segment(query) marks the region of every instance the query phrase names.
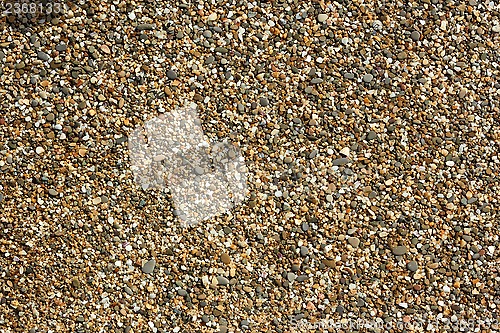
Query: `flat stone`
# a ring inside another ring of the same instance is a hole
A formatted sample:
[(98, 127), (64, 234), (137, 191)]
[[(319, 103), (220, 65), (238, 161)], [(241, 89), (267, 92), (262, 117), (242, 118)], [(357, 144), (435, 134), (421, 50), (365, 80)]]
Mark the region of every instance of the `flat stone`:
[(147, 30), (151, 30), (153, 29), (153, 25), (151, 24), (138, 24), (140, 25), (136, 26), (136, 29), (140, 31)]
[(410, 36), (413, 41), (417, 41), (420, 40), (421, 35), (420, 32), (416, 31), (413, 31), (410, 35)]
[(458, 95), (460, 97), (458, 98), (463, 98), (465, 97), (467, 93), (467, 89), (465, 88), (461, 88)]
[(332, 163), (333, 166), (341, 166), (347, 164), (351, 162), (351, 160), (347, 158), (339, 158), (332, 161)]
[(360, 239), (356, 237), (349, 237), (348, 242), (349, 244), (355, 248), (357, 248), (358, 247), (360, 243)]
[(227, 265), (228, 264), (232, 261), (231, 260), (228, 254), (224, 253), (221, 256), (221, 261), (225, 264)]
[(318, 20), (318, 22), (322, 23), (326, 21), (328, 19), (328, 15), (326, 14), (319, 14), (317, 18)]
[(222, 276), (217, 276), (217, 281), (219, 285), (225, 286), (229, 284), (229, 280), (226, 278)]
[(177, 74), (174, 70), (170, 70), (168, 71), (167, 72), (167, 77), (172, 80), (177, 78)]
[(363, 81), (367, 83), (370, 83), (373, 79), (373, 75), (369, 73), (365, 74), (363, 77)]
[(411, 272), (415, 272), (418, 268), (418, 265), (416, 261), (411, 261), (407, 263), (407, 269), (411, 271)]
[(149, 274), (153, 273), (156, 263), (157, 262), (153, 259), (152, 259), (148, 261), (142, 266), (142, 271), (147, 274)]
[(393, 254), (399, 256), (403, 255), (407, 252), (407, 248), (404, 246), (397, 246), (393, 248), (392, 249)]
[(372, 140), (376, 138), (377, 136), (376, 132), (372, 131), (369, 131), (368, 136), (367, 134), (367, 138), (368, 140)]
[(50, 59), (49, 55), (47, 53), (40, 51), (38, 51), (37, 54), (38, 59), (43, 60), (41, 61), (46, 61)]
[(264, 98), (260, 98), (259, 101), (260, 105), (265, 107), (266, 106), (270, 105), (269, 104), (269, 100), (267, 98), (263, 97)]

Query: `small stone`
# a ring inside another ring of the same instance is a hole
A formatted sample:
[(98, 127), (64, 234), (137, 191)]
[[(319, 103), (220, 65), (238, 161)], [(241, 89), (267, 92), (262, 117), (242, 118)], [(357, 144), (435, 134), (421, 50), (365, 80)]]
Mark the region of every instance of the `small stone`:
[(367, 138), (368, 140), (372, 140), (376, 138), (377, 136), (376, 132), (372, 131), (369, 131), (368, 136), (367, 134)]
[(416, 31), (413, 31), (410, 36), (413, 41), (417, 41), (419, 40), (421, 36), (420, 32)]
[(109, 54), (111, 53), (111, 51), (107, 45), (104, 44), (100, 46), (100, 48), (104, 53)]
[(170, 70), (168, 71), (167, 72), (167, 77), (172, 80), (177, 78), (177, 74), (174, 70)]
[(154, 267), (155, 269), (156, 261), (153, 259), (152, 259), (148, 261), (142, 266), (142, 271), (147, 274), (149, 274), (153, 273)]
[(231, 261), (231, 260), (228, 254), (224, 253), (221, 256), (221, 260), (224, 264), (228, 265)]
[(496, 33), (499, 33), (500, 31), (500, 25), (496, 25), (492, 27), (492, 31)]
[(39, 146), (40, 147), (36, 147), (35, 151), (37, 154), (41, 154), (45, 151), (44, 148)]
[(341, 166), (347, 164), (351, 162), (348, 158), (340, 158), (333, 160), (332, 163), (333, 166)]
[(370, 83), (372, 81), (373, 77), (373, 75), (369, 73), (365, 74), (363, 77), (363, 81), (366, 83)]
[(465, 88), (461, 88), (459, 92), (459, 98), (463, 98), (465, 97), (467, 93), (467, 89)]
[(397, 246), (392, 249), (393, 254), (399, 256), (403, 255), (407, 252), (407, 248), (404, 246)]
[(349, 237), (348, 242), (352, 247), (356, 248), (358, 247), (360, 243), (360, 239), (356, 237)]
[(318, 20), (318, 22), (322, 23), (326, 21), (328, 19), (328, 15), (326, 14), (319, 14), (317, 18)]
[(307, 255), (309, 252), (308, 248), (304, 246), (301, 246), (300, 248), (300, 252), (301, 256), (307, 256)]
[(187, 295), (187, 291), (183, 289), (178, 289), (177, 292), (179, 296), (183, 296), (183, 297)]
[(37, 56), (40, 60), (44, 61), (48, 61), (50, 58), (48, 54), (44, 52), (40, 51), (37, 52)]
[(48, 190), (49, 195), (54, 196), (52, 197), (58, 196), (58, 192), (54, 189), (49, 189), (49, 192)]
[(260, 98), (259, 102), (261, 106), (265, 106), (264, 107), (269, 105), (269, 101), (268, 99), (264, 97), (265, 98)]
[(291, 273), (287, 273), (287, 278), (289, 282), (292, 282), (296, 279), (296, 275), (294, 273), (290, 272)]
[(138, 24), (140, 25), (136, 26), (136, 29), (140, 31), (145, 30), (151, 30), (153, 29), (153, 25), (151, 24)]
[(222, 276), (217, 276), (217, 281), (219, 285), (225, 286), (229, 284), (229, 280), (226, 278)]
[(418, 265), (416, 261), (409, 261), (407, 265), (407, 269), (411, 271), (411, 272), (415, 272), (418, 268)]
[(218, 16), (217, 17), (217, 13), (211, 13), (207, 18), (208, 21), (213, 21), (217, 20)]

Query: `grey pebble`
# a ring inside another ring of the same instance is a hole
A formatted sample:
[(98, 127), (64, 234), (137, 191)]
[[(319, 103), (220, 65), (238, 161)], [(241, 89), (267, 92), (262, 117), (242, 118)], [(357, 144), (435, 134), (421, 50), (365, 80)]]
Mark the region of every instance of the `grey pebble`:
[(269, 100), (267, 98), (263, 97), (264, 98), (260, 98), (259, 102), (261, 106), (265, 106), (264, 107), (269, 105)]
[(392, 249), (393, 254), (399, 256), (403, 255), (407, 252), (407, 248), (404, 246), (397, 246)]
[(372, 140), (376, 138), (377, 136), (376, 132), (372, 131), (369, 131), (368, 136), (367, 134), (367, 138), (368, 140)]
[(373, 77), (373, 75), (369, 73), (365, 74), (363, 77), (363, 81), (367, 83), (370, 83), (372, 81)]
[(168, 71), (167, 72), (167, 77), (172, 80), (177, 78), (177, 74), (174, 70), (170, 70)]
[(308, 248), (304, 246), (301, 246), (300, 248), (300, 252), (301, 256), (306, 256), (309, 252)]
[(332, 163), (333, 166), (341, 166), (347, 164), (351, 162), (352, 161), (347, 158), (340, 158), (333, 160)]
[(148, 261), (142, 266), (142, 271), (147, 274), (151, 274), (155, 268), (156, 262), (154, 259), (152, 259)]
[(151, 30), (153, 29), (153, 25), (151, 24), (138, 24), (140, 25), (136, 26), (136, 29), (140, 31), (145, 30)]
[(413, 41), (417, 41), (419, 40), (421, 35), (420, 32), (416, 31), (413, 31), (410, 36)]
[(56, 46), (56, 50), (60, 52), (65, 51), (67, 49), (67, 45), (62, 43), (61, 43)]
[(40, 51), (37, 54), (37, 56), (40, 60), (45, 61), (49, 60), (50, 58), (48, 54), (44, 52)]
[(219, 285), (225, 286), (229, 284), (229, 280), (226, 278), (222, 276), (217, 276), (217, 280)]
[(287, 278), (289, 282), (293, 282), (296, 278), (296, 275), (295, 274), (290, 272), (290, 273), (287, 274)]
[(411, 271), (411, 272), (415, 272), (418, 268), (418, 265), (416, 261), (409, 261), (407, 265), (407, 269)]

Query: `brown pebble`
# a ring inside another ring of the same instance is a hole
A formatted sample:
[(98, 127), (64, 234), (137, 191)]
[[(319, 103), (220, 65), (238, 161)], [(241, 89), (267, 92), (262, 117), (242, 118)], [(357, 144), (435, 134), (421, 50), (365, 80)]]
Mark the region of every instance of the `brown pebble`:
[(232, 261), (231, 260), (228, 254), (224, 253), (221, 256), (221, 261), (225, 264), (227, 265), (228, 264)]

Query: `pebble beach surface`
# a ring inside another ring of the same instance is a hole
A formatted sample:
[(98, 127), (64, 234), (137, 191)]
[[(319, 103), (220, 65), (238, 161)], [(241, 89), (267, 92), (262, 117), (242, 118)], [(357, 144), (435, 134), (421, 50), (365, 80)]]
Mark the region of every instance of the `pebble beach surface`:
[[(500, 95), (500, 8), (495, 1), (253, 1), (66, 1), (63, 13), (0, 17), (0, 332), (305, 332), (305, 326), (320, 331), (341, 332), (333, 323), (357, 320), (408, 326), (374, 330), (378, 332), (411, 332), (418, 323), (426, 332), (451, 332), (463, 320), (488, 333), (498, 329), (500, 309), (499, 209)], [(144, 190), (134, 182), (127, 146), (129, 133), (149, 119), (187, 104), (195, 102), (205, 135), (213, 142), (227, 137), (238, 144), (248, 166), (248, 198), (231, 211), (185, 229), (176, 218), (169, 190)]]

